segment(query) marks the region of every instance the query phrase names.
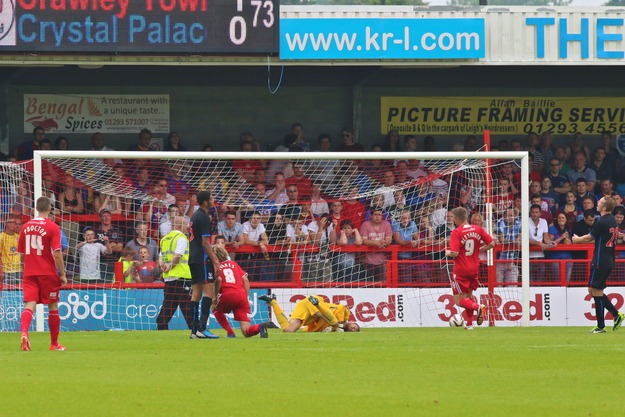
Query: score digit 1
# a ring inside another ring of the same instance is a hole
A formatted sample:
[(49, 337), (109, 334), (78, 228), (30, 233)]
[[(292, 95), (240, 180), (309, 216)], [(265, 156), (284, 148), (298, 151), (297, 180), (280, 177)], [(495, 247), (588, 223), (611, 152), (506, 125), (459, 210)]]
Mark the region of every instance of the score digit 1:
[[(246, 39), (247, 33), (247, 26), (245, 20), (242, 16), (234, 16), (230, 22), (229, 29), (229, 33), (231, 42), (235, 45), (240, 45), (244, 43)], [(237, 11), (242, 13), (243, 9), (243, 0), (237, 0)]]

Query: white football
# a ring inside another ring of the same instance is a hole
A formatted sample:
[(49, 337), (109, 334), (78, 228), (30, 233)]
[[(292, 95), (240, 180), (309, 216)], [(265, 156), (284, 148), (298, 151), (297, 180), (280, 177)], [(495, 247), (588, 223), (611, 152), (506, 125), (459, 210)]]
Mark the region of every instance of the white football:
[(461, 314), (454, 314), (449, 320), (449, 326), (452, 327), (460, 327), (464, 325), (464, 320)]

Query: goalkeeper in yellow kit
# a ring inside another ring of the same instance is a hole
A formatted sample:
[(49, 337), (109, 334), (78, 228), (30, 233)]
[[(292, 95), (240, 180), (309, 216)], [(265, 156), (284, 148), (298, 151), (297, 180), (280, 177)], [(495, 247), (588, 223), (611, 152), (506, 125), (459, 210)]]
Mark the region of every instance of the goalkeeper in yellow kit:
[(290, 319), (286, 317), (276, 300), (275, 295), (263, 295), (258, 298), (266, 302), (270, 305), (277, 320), (281, 328), (285, 332), (290, 333), (295, 332), (301, 328), (307, 332), (327, 332), (334, 331), (359, 332), (360, 328), (358, 324), (354, 322), (347, 322), (350, 316), (350, 312), (345, 306), (338, 304), (326, 303), (322, 297), (312, 295), (307, 298), (301, 300), (296, 304)]

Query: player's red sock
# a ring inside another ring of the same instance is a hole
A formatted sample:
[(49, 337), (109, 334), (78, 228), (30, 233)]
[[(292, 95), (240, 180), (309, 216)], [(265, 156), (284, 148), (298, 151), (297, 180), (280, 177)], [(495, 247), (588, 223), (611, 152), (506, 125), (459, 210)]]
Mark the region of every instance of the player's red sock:
[(25, 308), (22, 313), (21, 316), (21, 330), (22, 334), (27, 334), (31, 324), (33, 316), (33, 311), (27, 308)]
[(462, 317), (463, 317), (467, 326), (473, 325), (472, 324), (472, 322), (475, 310), (467, 309), (465, 309), (462, 313)]
[(217, 311), (213, 310), (213, 314), (218, 323), (226, 330), (228, 335), (231, 335), (235, 333), (230, 325), (228, 320), (224, 313)]
[(479, 308), (479, 304), (473, 300), (469, 298), (464, 298), (459, 301), (460, 306), (468, 310), (476, 310)]
[(49, 311), (48, 319), (49, 329), (50, 329), (51, 345), (55, 346), (58, 345), (58, 338), (60, 330), (60, 322), (61, 322), (58, 310), (54, 311)]
[(259, 324), (255, 324), (257, 325), (250, 326), (247, 331), (245, 335), (245, 337), (251, 337), (257, 335), (260, 331), (260, 326)]

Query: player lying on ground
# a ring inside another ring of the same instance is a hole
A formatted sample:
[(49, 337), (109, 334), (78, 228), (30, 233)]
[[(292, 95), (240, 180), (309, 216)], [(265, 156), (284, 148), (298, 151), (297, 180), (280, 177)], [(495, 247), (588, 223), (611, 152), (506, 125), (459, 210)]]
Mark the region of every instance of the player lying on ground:
[(472, 329), (473, 315), (477, 310), (477, 318), (476, 322), (479, 326), (483, 323), (486, 307), (476, 302), (473, 293), (479, 286), (478, 272), (479, 268), (479, 253), (489, 250), (495, 246), (494, 239), (480, 226), (468, 224), (466, 209), (459, 207), (452, 210), (456, 227), (451, 234), (449, 247), (446, 251), (446, 256), (454, 258), (454, 266), (451, 285), (456, 305), (465, 308), (462, 314), (467, 329)]
[(263, 295), (258, 298), (269, 303), (277, 320), (282, 330), (288, 333), (295, 332), (301, 328), (307, 332), (324, 332), (335, 331), (356, 332), (360, 332), (360, 326), (354, 322), (348, 322), (350, 315), (349, 311), (344, 305), (336, 304), (326, 303), (322, 297), (312, 295), (307, 298), (301, 300), (296, 304), (289, 321), (276, 300), (275, 295)]
[(260, 333), (260, 338), (267, 338), (269, 334), (267, 333), (268, 323), (257, 324), (250, 327), (250, 313), (251, 311), (248, 299), (250, 288), (247, 272), (246, 274), (235, 261), (230, 260), (228, 253), (224, 247), (220, 245), (214, 245), (212, 249), (220, 263), (220, 271), (219, 275), (215, 280), (215, 291), (216, 297), (212, 304), (213, 314), (217, 321), (227, 332), (227, 338), (234, 338), (235, 334), (227, 319), (226, 314), (233, 312), (235, 320), (239, 322), (240, 328), (244, 337), (251, 337)]

